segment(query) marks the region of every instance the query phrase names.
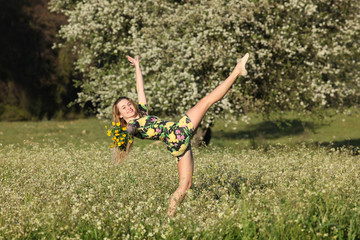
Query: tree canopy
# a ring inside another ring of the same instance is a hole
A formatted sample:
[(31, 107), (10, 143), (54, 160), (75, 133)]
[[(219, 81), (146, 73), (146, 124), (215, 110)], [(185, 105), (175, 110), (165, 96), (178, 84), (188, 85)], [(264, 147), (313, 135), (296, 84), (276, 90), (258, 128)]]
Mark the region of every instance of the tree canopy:
[(132, 0), (50, 0), (51, 9), (65, 14), (68, 18), (68, 25), (63, 25), (59, 33), (67, 44), (71, 44), (77, 56), (76, 69), (83, 74), (85, 80), (76, 82), (82, 89), (78, 96), (77, 103), (91, 102), (97, 109), (99, 118), (110, 116), (111, 106), (117, 96), (126, 95), (136, 99), (134, 70), (126, 61), (125, 55), (140, 55), (145, 84), (145, 88), (150, 107), (155, 114), (173, 116), (184, 113), (228, 76), (238, 59), (247, 52), (251, 54), (248, 67), (249, 75), (236, 83), (225, 98), (211, 108), (206, 117), (204, 122), (208, 127), (220, 112), (227, 111), (234, 117), (241, 116), (247, 109), (266, 113), (279, 110), (288, 110), (302, 112), (313, 112), (328, 107), (341, 107), (359, 103), (360, 89), (360, 23), (360, 2), (352, 0), (337, 1), (321, 0), (292, 0), (284, 1), (264, 0), (230, 1), (214, 0), (173, 1), (153, 0), (140, 1)]

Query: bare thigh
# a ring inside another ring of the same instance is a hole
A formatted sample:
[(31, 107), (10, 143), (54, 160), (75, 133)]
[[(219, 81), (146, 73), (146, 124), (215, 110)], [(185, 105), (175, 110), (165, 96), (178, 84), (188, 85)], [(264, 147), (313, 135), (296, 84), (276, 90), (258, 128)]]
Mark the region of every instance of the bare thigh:
[(194, 107), (189, 110), (188, 111), (186, 114), (190, 119), (194, 127), (194, 131), (197, 128), (207, 111), (213, 103), (209, 97), (207, 96), (200, 100)]

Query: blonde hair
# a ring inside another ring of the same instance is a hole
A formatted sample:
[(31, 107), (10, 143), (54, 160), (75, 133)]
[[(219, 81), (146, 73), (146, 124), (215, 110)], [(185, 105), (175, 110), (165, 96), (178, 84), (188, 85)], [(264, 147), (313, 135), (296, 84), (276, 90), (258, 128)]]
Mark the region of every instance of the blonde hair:
[[(131, 99), (127, 97), (120, 97), (114, 102), (112, 110), (112, 118), (113, 122), (118, 123), (120, 123), (121, 128), (127, 127), (127, 122), (122, 118), (120, 118), (120, 111), (118, 107), (117, 106), (120, 101), (124, 99), (128, 100), (134, 107), (137, 115), (139, 115), (141, 118), (143, 115), (139, 110), (136, 103)], [(120, 149), (116, 147), (114, 147), (114, 151), (113, 156), (114, 163), (121, 163), (125, 161), (131, 149), (133, 143), (128, 142), (125, 151)]]

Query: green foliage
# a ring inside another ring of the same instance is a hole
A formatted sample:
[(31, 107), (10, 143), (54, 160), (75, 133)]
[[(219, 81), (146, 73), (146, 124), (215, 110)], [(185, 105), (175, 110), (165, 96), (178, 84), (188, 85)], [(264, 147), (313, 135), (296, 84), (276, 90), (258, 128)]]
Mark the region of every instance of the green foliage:
[(75, 89), (70, 79), (75, 78), (72, 64), (73, 58), (71, 51), (65, 48), (61, 49), (52, 49), (53, 43), (59, 41), (56, 37), (59, 26), (66, 23), (66, 19), (64, 15), (50, 13), (47, 0), (18, 0), (16, 1), (1, 1), (0, 16), (0, 30), (1, 34), (0, 39), (1, 52), (0, 59), (0, 102), (9, 107), (13, 108), (14, 113), (8, 112), (0, 115), (0, 119), (5, 120), (49, 119), (55, 116), (62, 117), (62, 115), (74, 110), (75, 113), (75, 108), (71, 109), (67, 109), (66, 105), (76, 97)]
[(340, 107), (359, 103), (360, 73), (359, 49), (360, 23), (360, 1), (321, 1), (307, 0), (285, 1), (240, 1), (236, 0), (224, 1), (217, 0), (207, 1), (164, 1), (158, 0), (136, 1), (103, 1), (93, 0), (79, 1), (51, 0), (52, 10), (61, 12), (68, 16), (69, 24), (62, 27), (59, 33), (66, 41), (73, 44), (73, 50), (79, 55), (75, 67), (84, 75), (86, 80), (78, 83), (82, 90), (78, 97), (77, 103), (91, 102), (97, 109), (99, 117), (108, 117), (111, 110), (111, 104), (118, 95), (126, 95), (136, 99), (134, 71), (126, 62), (125, 55), (141, 55), (146, 90), (152, 110), (155, 114), (173, 116), (184, 113), (199, 100), (226, 78), (236, 63), (236, 58), (250, 52), (249, 76), (241, 80), (241, 84), (235, 84), (226, 98), (211, 108), (204, 121), (207, 126), (224, 110), (230, 111), (235, 117), (250, 109), (265, 112), (280, 110), (308, 111), (319, 112), (325, 107)]
[(3, 120), (12, 121), (16, 121), (31, 120), (32, 118), (31, 114), (22, 108), (16, 106), (0, 104), (0, 121)]

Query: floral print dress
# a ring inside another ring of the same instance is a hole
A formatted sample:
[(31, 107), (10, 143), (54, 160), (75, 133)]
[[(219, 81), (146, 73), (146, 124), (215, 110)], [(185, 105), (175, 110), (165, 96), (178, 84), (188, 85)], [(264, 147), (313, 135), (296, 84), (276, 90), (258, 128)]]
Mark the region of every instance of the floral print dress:
[(194, 132), (194, 128), (189, 117), (186, 115), (184, 116), (177, 122), (162, 120), (155, 116), (148, 115), (148, 110), (146, 105), (139, 103), (138, 107), (140, 112), (143, 114), (143, 117), (129, 121), (128, 123), (127, 130), (131, 135), (143, 139), (160, 140), (166, 143), (168, 149), (173, 156), (177, 157), (179, 162), (181, 158), (191, 146), (190, 142)]

